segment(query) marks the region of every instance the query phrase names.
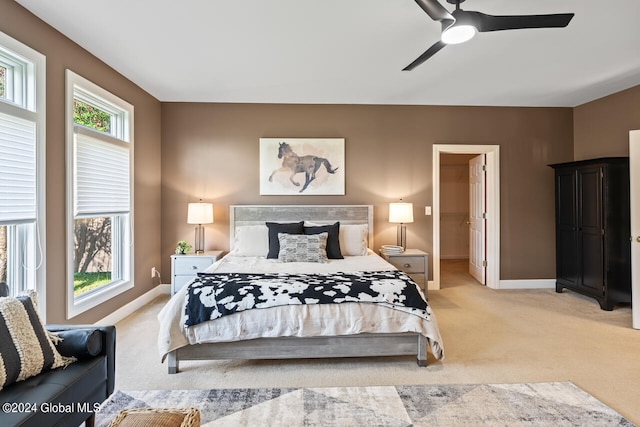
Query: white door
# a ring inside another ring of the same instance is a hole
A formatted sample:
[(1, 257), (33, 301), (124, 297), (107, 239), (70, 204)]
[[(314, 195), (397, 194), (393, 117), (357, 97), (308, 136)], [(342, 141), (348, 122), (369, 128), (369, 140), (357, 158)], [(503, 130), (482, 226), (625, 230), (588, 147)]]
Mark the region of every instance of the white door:
[(486, 283), (486, 207), (485, 186), (486, 188), (485, 154), (480, 154), (469, 161), (469, 183), (470, 187), (469, 196), (470, 200), (469, 237), (470, 250), (469, 265), (469, 272), (475, 279), (483, 285)]
[(631, 240), (632, 238), (631, 251), (632, 281), (632, 307), (633, 329), (640, 329), (640, 130), (635, 130), (630, 132), (630, 144), (629, 148), (630, 156), (630, 185), (631, 227)]

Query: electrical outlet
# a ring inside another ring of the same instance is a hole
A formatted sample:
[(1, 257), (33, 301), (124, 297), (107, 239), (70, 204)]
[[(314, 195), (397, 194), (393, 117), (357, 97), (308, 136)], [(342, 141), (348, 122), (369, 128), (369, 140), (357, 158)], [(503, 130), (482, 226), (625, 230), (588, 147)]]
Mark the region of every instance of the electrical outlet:
[(152, 279), (156, 277), (157, 274), (158, 276), (158, 273), (156, 269), (156, 267), (152, 267), (151, 271), (151, 275)]

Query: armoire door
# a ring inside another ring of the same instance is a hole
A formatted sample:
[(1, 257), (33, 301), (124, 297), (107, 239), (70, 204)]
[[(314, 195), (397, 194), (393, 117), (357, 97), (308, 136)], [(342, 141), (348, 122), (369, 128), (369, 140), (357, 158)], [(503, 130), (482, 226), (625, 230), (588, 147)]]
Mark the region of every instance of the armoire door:
[(600, 296), (604, 296), (604, 238), (602, 192), (602, 182), (604, 171), (601, 166), (582, 167), (577, 171), (578, 187), (578, 242), (579, 258), (582, 262), (579, 284), (585, 291)]
[(576, 183), (576, 173), (574, 168), (569, 169), (558, 169), (556, 175), (556, 222), (556, 231), (557, 235), (556, 244), (557, 280), (566, 285), (574, 287), (578, 286), (579, 274), (578, 243), (577, 210)]

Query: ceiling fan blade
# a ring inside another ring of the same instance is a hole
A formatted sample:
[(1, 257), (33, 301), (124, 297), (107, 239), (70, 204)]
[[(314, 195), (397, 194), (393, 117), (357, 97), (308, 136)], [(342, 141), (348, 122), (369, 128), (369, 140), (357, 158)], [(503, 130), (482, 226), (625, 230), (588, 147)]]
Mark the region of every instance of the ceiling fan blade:
[(471, 19), (476, 25), (477, 30), (480, 32), (534, 28), (557, 28), (566, 27), (574, 16), (574, 13), (538, 15), (504, 16), (495, 16), (473, 11), (458, 11), (465, 15), (467, 19)]
[(403, 71), (410, 71), (423, 63), (444, 47), (447, 45), (443, 41), (439, 41), (434, 44), (415, 60), (410, 64), (403, 69)]
[(449, 11), (445, 8), (436, 0), (415, 0), (418, 5), (435, 21), (449, 21), (454, 22), (455, 20)]

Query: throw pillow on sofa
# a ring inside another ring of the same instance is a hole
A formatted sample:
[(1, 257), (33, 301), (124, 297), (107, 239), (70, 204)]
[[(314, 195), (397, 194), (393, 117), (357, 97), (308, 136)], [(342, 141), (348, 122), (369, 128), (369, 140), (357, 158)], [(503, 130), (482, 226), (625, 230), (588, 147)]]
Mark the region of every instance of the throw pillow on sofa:
[(80, 360), (98, 356), (102, 351), (102, 334), (100, 330), (96, 328), (73, 328), (73, 329), (58, 331), (54, 333), (61, 339), (54, 343), (59, 353), (63, 356), (75, 357)]
[(52, 337), (46, 330), (36, 310), (35, 292), (28, 295), (13, 297), (0, 297), (0, 340), (3, 344), (0, 350), (0, 390), (4, 387), (15, 382), (24, 380), (47, 370), (66, 366), (73, 362), (75, 358), (61, 356), (53, 344)]

